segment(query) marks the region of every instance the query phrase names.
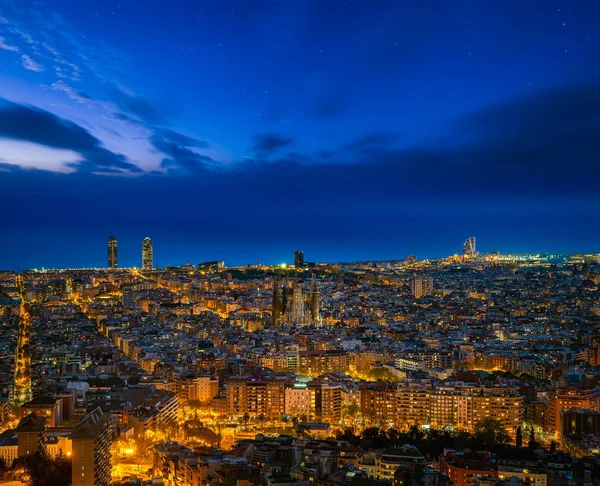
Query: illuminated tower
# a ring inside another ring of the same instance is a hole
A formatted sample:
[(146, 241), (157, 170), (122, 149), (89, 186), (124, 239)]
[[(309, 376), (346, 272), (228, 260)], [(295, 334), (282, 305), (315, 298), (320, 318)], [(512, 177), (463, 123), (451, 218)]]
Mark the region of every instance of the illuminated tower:
[(272, 318), (271, 320), (273, 325), (278, 325), (280, 320), (282, 311), (282, 302), (280, 297), (280, 293), (279, 282), (275, 279), (273, 283), (273, 289), (272, 312)]
[(145, 237), (143, 241), (142, 246), (142, 270), (153, 270), (153, 248), (152, 241), (149, 237)]
[(108, 268), (118, 268), (117, 249), (117, 239), (113, 236), (108, 237)]
[(303, 294), (303, 290), (301, 284), (296, 283), (293, 288), (293, 293), (290, 316), (290, 320), (291, 324), (296, 325), (302, 325), (304, 321), (305, 305)]
[(467, 258), (476, 256), (475, 237), (469, 237), (465, 242), (462, 247), (463, 251), (463, 255)]
[(320, 324), (319, 299), (319, 295), (316, 277), (313, 273), (312, 278), (310, 292), (309, 297), (310, 315), (310, 319), (313, 324)]
[(304, 252), (300, 250), (296, 250), (294, 254), (294, 261), (295, 267), (296, 269), (303, 268), (304, 266)]

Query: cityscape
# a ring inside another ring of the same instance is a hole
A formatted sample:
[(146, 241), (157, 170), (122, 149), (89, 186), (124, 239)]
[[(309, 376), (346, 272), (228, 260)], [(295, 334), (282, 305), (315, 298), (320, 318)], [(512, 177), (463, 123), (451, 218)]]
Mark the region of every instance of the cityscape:
[(140, 268), (119, 268), (117, 237), (107, 238), (106, 268), (5, 271), (0, 273), (0, 330), (2, 335), (0, 456), (4, 477), (25, 485), (32, 479), (44, 484), (123, 485), (127, 484), (214, 485), (248, 481), (254, 484), (346, 484), (509, 485), (593, 484), (600, 455), (600, 254), (479, 254), (474, 236), (455, 246), (463, 251), (440, 260), (421, 260), (414, 253), (400, 260), (330, 264), (306, 261), (304, 251), (296, 250), (287, 264), (228, 267), (222, 260), (155, 268), (151, 237), (140, 242)]
[(600, 28), (599, 0), (422, 0), (0, 0), (0, 486), (600, 486)]

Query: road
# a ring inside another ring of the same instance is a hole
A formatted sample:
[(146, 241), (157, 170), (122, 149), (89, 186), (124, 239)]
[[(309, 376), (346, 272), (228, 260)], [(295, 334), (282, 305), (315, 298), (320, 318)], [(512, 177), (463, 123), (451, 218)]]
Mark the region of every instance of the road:
[(18, 407), (30, 400), (31, 400), (31, 363), (29, 346), (31, 327), (31, 320), (25, 304), (25, 296), (22, 275), (17, 275), (17, 287), (21, 301), (20, 316), (17, 344), (15, 355), (14, 378), (13, 405)]

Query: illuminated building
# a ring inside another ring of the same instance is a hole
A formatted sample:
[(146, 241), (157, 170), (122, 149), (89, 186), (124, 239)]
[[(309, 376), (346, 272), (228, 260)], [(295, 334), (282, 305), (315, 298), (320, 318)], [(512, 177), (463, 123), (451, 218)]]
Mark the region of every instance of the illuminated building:
[(17, 435), (18, 455), (20, 458), (28, 455), (33, 455), (37, 452), (39, 448), (45, 448), (46, 442), (46, 417), (33, 413), (31, 413), (22, 418), (16, 430)]
[(117, 239), (113, 236), (108, 237), (108, 268), (118, 268), (117, 245)]
[[(399, 470), (407, 470), (413, 469), (415, 465), (426, 465), (428, 461), (417, 448), (411, 445), (406, 444), (398, 448), (392, 448), (383, 450), (381, 454), (377, 454), (375, 458), (375, 478), (389, 481), (394, 480), (394, 484), (399, 486), (404, 483), (397, 481), (395, 473)], [(407, 484), (411, 484), (409, 481)]]
[(316, 324), (320, 324), (319, 299), (319, 294), (317, 285), (317, 281), (315, 276), (313, 273), (312, 278), (310, 292), (308, 301), (310, 313), (310, 319), (311, 323)]
[(296, 250), (294, 254), (294, 265), (296, 269), (299, 269), (304, 267), (304, 252), (300, 250)]
[(559, 389), (549, 392), (547, 396), (547, 400), (545, 417), (545, 429), (549, 432), (559, 432), (561, 423), (561, 412), (579, 409), (588, 409), (592, 411), (600, 411), (600, 388), (590, 389), (568, 388), (559, 388)]
[(347, 353), (339, 351), (330, 350), (326, 351), (299, 351), (299, 364), (298, 362), (299, 373), (304, 373), (310, 376), (317, 376), (328, 373), (337, 372), (347, 372), (350, 362), (350, 357)]
[(142, 246), (142, 270), (147, 271), (153, 269), (153, 248), (152, 241), (149, 237), (145, 237), (143, 241)]
[(314, 385), (310, 384), (308, 386), (314, 390), (315, 413), (317, 420), (327, 423), (338, 423), (341, 418), (341, 388), (338, 384), (322, 383), (315, 383)]
[(272, 310), (272, 317), (271, 321), (274, 326), (280, 323), (282, 315), (283, 307), (282, 301), (280, 295), (279, 281), (274, 280), (273, 285)]
[(111, 479), (111, 454), (110, 450), (112, 439), (112, 415), (104, 412), (98, 407), (77, 424), (70, 436), (72, 443), (72, 484), (80, 486), (109, 486)]
[(494, 478), (498, 477), (498, 468), (495, 455), (490, 452), (485, 451), (469, 452), (459, 452), (452, 450), (446, 450), (440, 458), (439, 467), (440, 472), (447, 474), (452, 482), (457, 486), (470, 486), (473, 478), (480, 476), (489, 476)]
[(21, 418), (31, 413), (35, 413), (37, 415), (46, 417), (48, 427), (57, 427), (63, 422), (63, 402), (61, 398), (56, 398), (49, 396), (39, 396), (24, 404), (22, 406), (20, 410)]
[(385, 426), (395, 423), (397, 402), (396, 395), (396, 388), (394, 384), (387, 382), (379, 382), (375, 383), (366, 383), (361, 386), (361, 410), (364, 415), (373, 419), (378, 425)]
[(305, 314), (305, 303), (303, 293), (303, 289), (301, 284), (296, 283), (293, 288), (292, 302), (291, 307), (290, 320), (291, 324), (296, 325), (302, 325), (304, 322)]
[(415, 298), (420, 298), (426, 296), (432, 295), (433, 291), (433, 278), (425, 276), (426, 277), (415, 278), (412, 283), (412, 293)]
[(469, 237), (464, 243), (462, 248), (464, 257), (467, 258), (471, 258), (476, 256), (476, 244), (475, 237)]
[(522, 425), (524, 410), (523, 397), (515, 391), (506, 390), (461, 388), (452, 386), (445, 386), (434, 389), (430, 396), (430, 422), (433, 427), (440, 428), (450, 425), (461, 430), (473, 431), (478, 423), (489, 417), (500, 421), (508, 433), (514, 435), (517, 428)]
[(273, 419), (278, 419), (285, 411), (285, 381), (277, 379), (254, 378), (248, 379), (244, 378), (229, 380), (226, 385), (227, 400), (229, 407), (229, 413), (233, 415), (242, 415), (247, 414), (253, 417), (261, 417)]
[(600, 412), (586, 409), (579, 409), (575, 410), (567, 410), (561, 412), (561, 433), (563, 436), (573, 434), (581, 435), (588, 434), (595, 435), (600, 434)]
[(285, 414), (290, 417), (306, 417), (307, 419), (312, 417), (314, 413), (314, 408), (312, 405), (312, 394), (306, 383), (295, 383), (291, 386), (286, 387), (285, 392)]
[(182, 400), (197, 400), (204, 403), (208, 403), (214, 397), (218, 394), (218, 380), (215, 379), (209, 376), (200, 376), (181, 383), (181, 387), (179, 397)]
[(285, 321), (295, 326), (312, 325), (317, 325), (321, 323), (319, 290), (318, 292), (316, 277), (313, 274), (309, 293), (306, 292), (302, 283), (296, 282), (291, 288), (286, 285), (281, 288), (277, 279), (273, 283), (272, 308), (272, 324), (276, 325)]
[(403, 382), (398, 384), (396, 392), (397, 404), (397, 415), (396, 419), (397, 423), (405, 426), (430, 424), (430, 403), (431, 385), (418, 383)]

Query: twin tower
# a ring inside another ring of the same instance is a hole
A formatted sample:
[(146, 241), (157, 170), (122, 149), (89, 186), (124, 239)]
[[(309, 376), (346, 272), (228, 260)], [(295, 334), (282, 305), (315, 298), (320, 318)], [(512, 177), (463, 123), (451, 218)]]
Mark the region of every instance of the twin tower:
[[(153, 247), (152, 240), (147, 236), (142, 242), (142, 270), (153, 270)], [(118, 268), (118, 250), (116, 237), (110, 236), (108, 239), (108, 268)]]

